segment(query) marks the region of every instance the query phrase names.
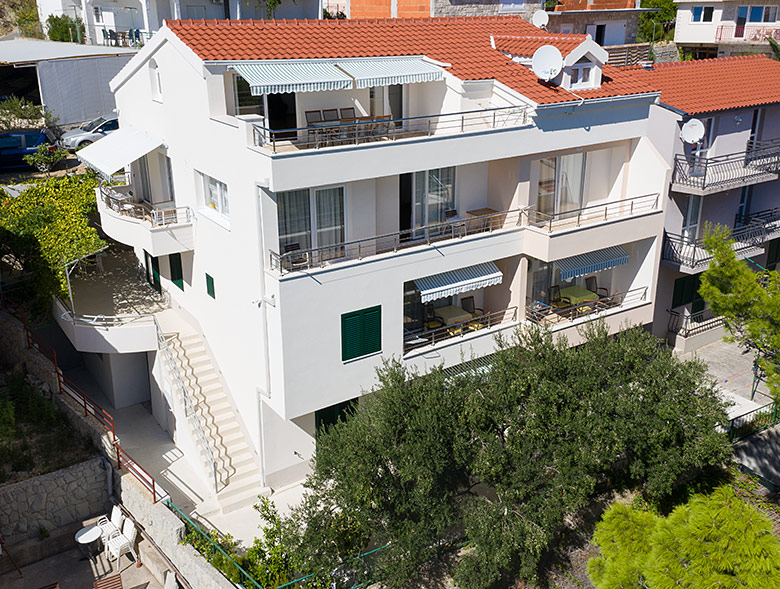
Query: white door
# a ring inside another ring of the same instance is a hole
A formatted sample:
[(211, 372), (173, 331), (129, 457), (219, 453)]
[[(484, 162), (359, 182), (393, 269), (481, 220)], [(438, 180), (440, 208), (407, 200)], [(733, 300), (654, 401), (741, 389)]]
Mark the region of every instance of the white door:
[(614, 21), (606, 23), (604, 45), (608, 46), (613, 45), (620, 45), (626, 43), (625, 33), (626, 29), (626, 21)]
[(683, 218), (682, 231), (682, 235), (685, 240), (689, 242), (694, 242), (698, 234), (698, 227), (700, 222), (701, 210), (701, 203), (702, 197), (697, 195), (687, 195), (686, 199), (682, 207)]

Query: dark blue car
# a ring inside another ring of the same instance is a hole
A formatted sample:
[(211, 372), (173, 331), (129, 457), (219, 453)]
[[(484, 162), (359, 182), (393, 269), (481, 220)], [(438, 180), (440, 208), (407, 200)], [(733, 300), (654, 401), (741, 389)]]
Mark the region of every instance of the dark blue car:
[(53, 145), (55, 141), (55, 136), (47, 129), (42, 130), (23, 130), (4, 133), (0, 135), (0, 167), (5, 168), (28, 167), (30, 166), (24, 161), (23, 157), (34, 153), (41, 144), (48, 144)]

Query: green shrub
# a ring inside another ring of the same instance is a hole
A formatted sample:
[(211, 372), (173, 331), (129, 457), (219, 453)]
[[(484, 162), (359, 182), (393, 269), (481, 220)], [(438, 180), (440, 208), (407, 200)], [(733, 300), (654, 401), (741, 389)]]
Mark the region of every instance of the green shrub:
[(48, 17), (46, 22), (49, 39), (53, 41), (72, 42), (82, 43), (84, 39), (84, 34), (85, 30), (83, 22), (80, 18), (73, 18), (64, 14), (58, 16), (53, 14)]
[(45, 172), (48, 175), (53, 167), (62, 160), (66, 158), (68, 154), (66, 150), (52, 146), (48, 144), (41, 144), (36, 150), (34, 154), (23, 156), (24, 161), (28, 164), (34, 167), (41, 172)]

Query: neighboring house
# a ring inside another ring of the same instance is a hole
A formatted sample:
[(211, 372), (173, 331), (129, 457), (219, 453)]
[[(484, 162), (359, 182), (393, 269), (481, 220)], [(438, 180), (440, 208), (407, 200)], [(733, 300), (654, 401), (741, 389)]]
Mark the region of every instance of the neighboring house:
[[(674, 165), (666, 216), (664, 242), (656, 301), (654, 331), (659, 336), (669, 335), (679, 350), (689, 350), (718, 339), (722, 336), (721, 321), (708, 310), (698, 293), (699, 276), (709, 266), (710, 257), (700, 243), (707, 223), (720, 224), (731, 228), (738, 258), (749, 258), (757, 271), (761, 267), (774, 269), (780, 260), (780, 116), (780, 63), (762, 56), (657, 64), (653, 69), (638, 72), (648, 83), (661, 90), (660, 104), (651, 108), (649, 134), (656, 147)], [(679, 130), (693, 116), (704, 123), (705, 133), (701, 143), (687, 144), (680, 139)]]
[(675, 30), (675, 41), (685, 54), (697, 59), (758, 54), (773, 55), (767, 37), (780, 40), (780, 23), (778, 19), (778, 9), (780, 2), (749, 3), (737, 0), (710, 2), (702, 1), (678, 0), (678, 6)]
[[(72, 17), (76, 15), (83, 20), (86, 32), (86, 44), (130, 44), (132, 40), (129, 31), (140, 31), (141, 42), (145, 42), (153, 32), (161, 27), (165, 19), (265, 19), (267, 15), (265, 3), (259, 0), (248, 2), (243, 0), (37, 0), (40, 20), (44, 24), (51, 14), (57, 15), (66, 14)], [(317, 19), (322, 17), (321, 0), (283, 0), (272, 16), (279, 19)]]
[[(410, 369), (424, 371), (441, 364), (450, 368), (494, 352), (495, 336), (535, 322), (579, 342), (578, 326), (602, 316), (613, 333), (626, 323), (649, 324), (654, 302), (670, 168), (647, 138), (647, 113), (659, 94), (632, 71), (604, 65), (608, 54), (591, 39), (545, 35), (519, 17), (368, 21), (216, 22), (169, 21), (113, 81), (121, 125), (117, 132), (78, 153), (81, 159), (107, 176), (128, 165), (130, 186), (101, 187), (97, 203), (103, 231), (132, 248), (152, 287), (168, 294), (171, 310), (196, 333), (181, 340), (179, 359), (193, 389), (176, 383), (163, 366), (156, 339), (142, 321), (103, 317), (97, 322), (57, 311), (58, 320), (80, 351), (100, 353), (100, 370), (148, 376), (147, 397), (157, 420), (205, 476), (215, 455), (222, 509), (254, 499), (261, 484), (275, 488), (303, 477), (315, 448), (315, 434), (376, 383), (376, 369), (393, 356)], [(561, 73), (543, 84), (527, 66), (535, 50), (549, 42), (559, 45), (565, 60)], [(114, 402), (121, 404), (141, 390), (114, 381)], [(75, 300), (77, 313), (94, 315), (89, 300)], [(189, 422), (185, 394), (198, 406)], [(205, 380), (198, 373), (202, 365), (214, 366)], [(197, 359), (191, 358), (191, 342), (198, 342)], [(242, 458), (233, 455), (232, 444), (239, 444)]]
[(24, 38), (0, 41), (0, 95), (13, 95), (27, 98), (36, 104), (42, 104), (47, 112), (52, 114), (60, 125), (67, 125), (91, 120), (99, 116), (112, 115), (115, 107), (114, 96), (109, 87), (109, 82), (128, 62), (137, 51), (126, 48), (97, 47)]

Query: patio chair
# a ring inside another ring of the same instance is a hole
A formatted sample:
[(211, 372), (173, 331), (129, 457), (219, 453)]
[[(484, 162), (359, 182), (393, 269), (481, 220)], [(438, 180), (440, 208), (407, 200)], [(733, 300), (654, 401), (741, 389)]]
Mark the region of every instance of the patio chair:
[(136, 562), (138, 562), (138, 557), (135, 551), (134, 547), (137, 531), (134, 522), (128, 518), (124, 520), (121, 532), (114, 532), (108, 539), (106, 543), (106, 551), (109, 559), (114, 558), (117, 562), (117, 568), (119, 559), (121, 555), (127, 553), (131, 554)]
[(485, 314), (483, 309), (477, 308), (475, 306), (475, 301), (474, 296), (469, 296), (460, 298), (460, 305), (463, 310), (469, 313), (474, 317), (478, 317)]
[(390, 127), (392, 124), (391, 120), (391, 115), (381, 115), (375, 117), (374, 134), (375, 138), (387, 137), (390, 133)]
[(359, 117), (357, 120), (358, 123), (356, 131), (358, 139), (362, 141), (367, 141), (372, 139), (374, 135), (373, 125), (373, 117), (369, 116)]
[[(291, 269), (300, 267), (309, 264), (309, 258), (305, 253), (301, 252), (296, 255), (295, 254), (287, 257), (288, 263)], [(300, 251), (300, 245), (297, 241), (292, 243), (289, 243), (284, 246), (284, 253), (287, 254)]]
[(569, 297), (562, 297), (560, 293), (560, 285), (550, 285), (549, 300), (550, 306), (556, 309), (565, 309), (572, 306)]
[(118, 39), (116, 31), (112, 29), (111, 28), (108, 32), (109, 40), (109, 45), (116, 46), (118, 46)]
[(585, 288), (590, 291), (598, 295), (599, 298), (608, 296), (608, 290), (605, 288), (597, 286), (597, 277), (595, 276), (585, 277)]
[(346, 119), (341, 119), (338, 134), (338, 141), (344, 143), (351, 143), (355, 141), (357, 132), (356, 125), (356, 119), (352, 118), (348, 118)]
[(313, 136), (318, 147), (319, 145), (319, 139), (322, 135), (323, 129), (318, 129), (317, 125), (323, 122), (322, 112), (319, 110), (312, 110), (310, 111), (305, 111), (305, 117), (307, 128), (307, 140), (310, 145), (312, 141)]
[(429, 303), (424, 306), (424, 319), (423, 324), (425, 329), (429, 330), (438, 329), (445, 326), (446, 322), (440, 317), (435, 314), (435, 310), (432, 303)]
[(340, 109), (340, 118), (342, 119), (346, 119), (355, 118), (356, 116), (355, 109), (352, 107), (347, 107), (349, 108), (344, 108)]
[(101, 538), (104, 544), (105, 544), (109, 536), (114, 532), (120, 532), (122, 525), (122, 515), (121, 510), (117, 504), (112, 507), (110, 518), (107, 516), (101, 516), (98, 520), (96, 524), (101, 530)]
[(109, 45), (109, 37), (108, 33), (104, 27), (102, 30), (101, 28), (103, 40), (103, 45)]
[(340, 118), (339, 116), (338, 109), (325, 109), (322, 111), (323, 119), (322, 117), (323, 122), (334, 123), (338, 123)]

